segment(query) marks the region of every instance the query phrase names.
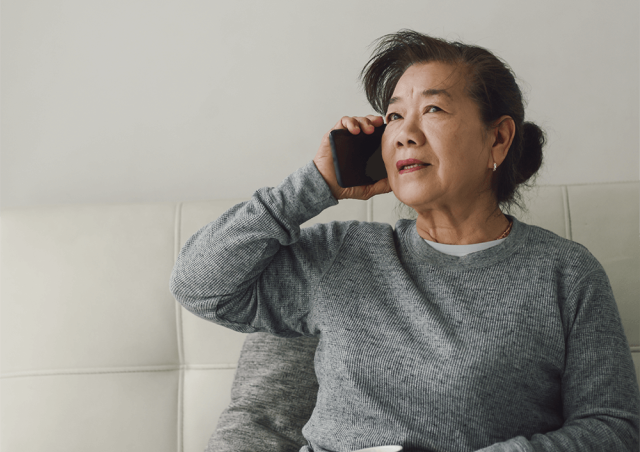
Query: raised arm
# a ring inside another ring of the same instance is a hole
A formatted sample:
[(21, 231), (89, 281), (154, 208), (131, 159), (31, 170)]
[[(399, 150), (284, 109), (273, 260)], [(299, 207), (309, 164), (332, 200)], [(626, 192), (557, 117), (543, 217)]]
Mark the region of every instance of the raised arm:
[[(326, 268), (331, 264), (349, 227), (349, 223), (331, 223), (301, 230), (300, 225), (344, 198), (364, 199), (390, 190), (386, 179), (373, 185), (343, 189), (337, 186), (327, 131), (313, 161), (286, 178), (278, 187), (258, 189), (250, 201), (236, 205), (218, 219), (199, 230), (183, 247), (173, 270), (170, 287), (174, 296), (184, 307), (198, 316), (241, 332), (263, 331), (283, 336), (314, 335), (314, 328), (307, 321), (314, 290)], [(367, 117), (343, 117), (332, 129), (347, 129), (354, 133), (371, 133), (383, 118)]]
[(236, 205), (216, 220), (202, 228), (188, 240), (180, 252), (171, 277), (171, 290), (175, 297), (184, 307), (198, 316), (241, 332), (263, 331), (285, 336), (311, 334), (300, 322), (305, 316), (310, 298), (324, 267), (329, 264), (346, 230), (341, 224), (319, 225), (302, 235), (300, 225), (326, 208), (338, 204), (312, 162), (287, 177), (278, 187), (259, 189), (249, 201)]

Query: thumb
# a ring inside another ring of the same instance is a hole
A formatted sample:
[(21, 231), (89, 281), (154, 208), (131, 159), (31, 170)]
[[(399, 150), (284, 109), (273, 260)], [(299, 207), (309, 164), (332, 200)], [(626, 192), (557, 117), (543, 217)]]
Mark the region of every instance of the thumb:
[(389, 183), (388, 178), (380, 180), (373, 184), (363, 186), (353, 187), (346, 189), (347, 193), (345, 197), (350, 198), (363, 200), (367, 200), (376, 195), (387, 193), (391, 192), (392, 190)]

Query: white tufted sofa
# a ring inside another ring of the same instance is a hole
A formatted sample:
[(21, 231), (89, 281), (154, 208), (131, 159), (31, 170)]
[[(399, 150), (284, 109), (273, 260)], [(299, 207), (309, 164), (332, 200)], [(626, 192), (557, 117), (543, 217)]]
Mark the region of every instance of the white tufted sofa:
[[(169, 291), (169, 278), (177, 252), (190, 235), (242, 199), (224, 201), (118, 205), (80, 205), (6, 210), (1, 213), (1, 391), (2, 452), (106, 451), (203, 452), (220, 414), (230, 401), (229, 393), (244, 336), (192, 316), (174, 301)], [(640, 375), (640, 297), (639, 182), (539, 187), (527, 195), (530, 214), (514, 214), (519, 218), (584, 244), (600, 260), (609, 275), (636, 366), (636, 373)], [(353, 219), (395, 223), (395, 198), (390, 194), (367, 201), (343, 201), (315, 218), (312, 222)]]

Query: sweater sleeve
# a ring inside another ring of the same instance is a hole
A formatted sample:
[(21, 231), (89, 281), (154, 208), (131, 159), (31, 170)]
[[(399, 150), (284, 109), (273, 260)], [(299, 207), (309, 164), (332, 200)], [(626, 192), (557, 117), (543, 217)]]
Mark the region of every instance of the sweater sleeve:
[(286, 337), (315, 334), (309, 305), (316, 284), (338, 250), (349, 223), (333, 223), (301, 229), (300, 225), (337, 202), (312, 161), (288, 177), (277, 188), (264, 188), (257, 191), (249, 201), (236, 205), (216, 220), (202, 228), (185, 243), (174, 266), (170, 286), (173, 295), (185, 308), (200, 317), (240, 332), (250, 333), (260, 331)]
[(571, 293), (566, 301), (565, 315), (571, 319), (567, 333), (565, 367), (562, 379), (562, 403), (565, 421), (560, 429), (542, 434), (535, 434), (529, 439), (519, 437), (484, 448), (481, 452), (596, 452), (600, 451), (637, 452), (639, 445), (640, 396), (634, 367), (628, 343), (621, 322), (617, 306), (607, 276), (599, 263), (597, 268), (584, 277)]

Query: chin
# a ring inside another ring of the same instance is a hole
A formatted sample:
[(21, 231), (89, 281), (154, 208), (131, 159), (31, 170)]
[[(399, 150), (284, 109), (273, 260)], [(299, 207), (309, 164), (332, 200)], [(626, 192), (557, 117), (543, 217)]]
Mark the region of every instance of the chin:
[(425, 193), (421, 190), (411, 189), (413, 188), (405, 186), (403, 187), (398, 187), (396, 188), (392, 187), (394, 194), (399, 201), (415, 210), (415, 206), (418, 206), (424, 203), (427, 197)]

